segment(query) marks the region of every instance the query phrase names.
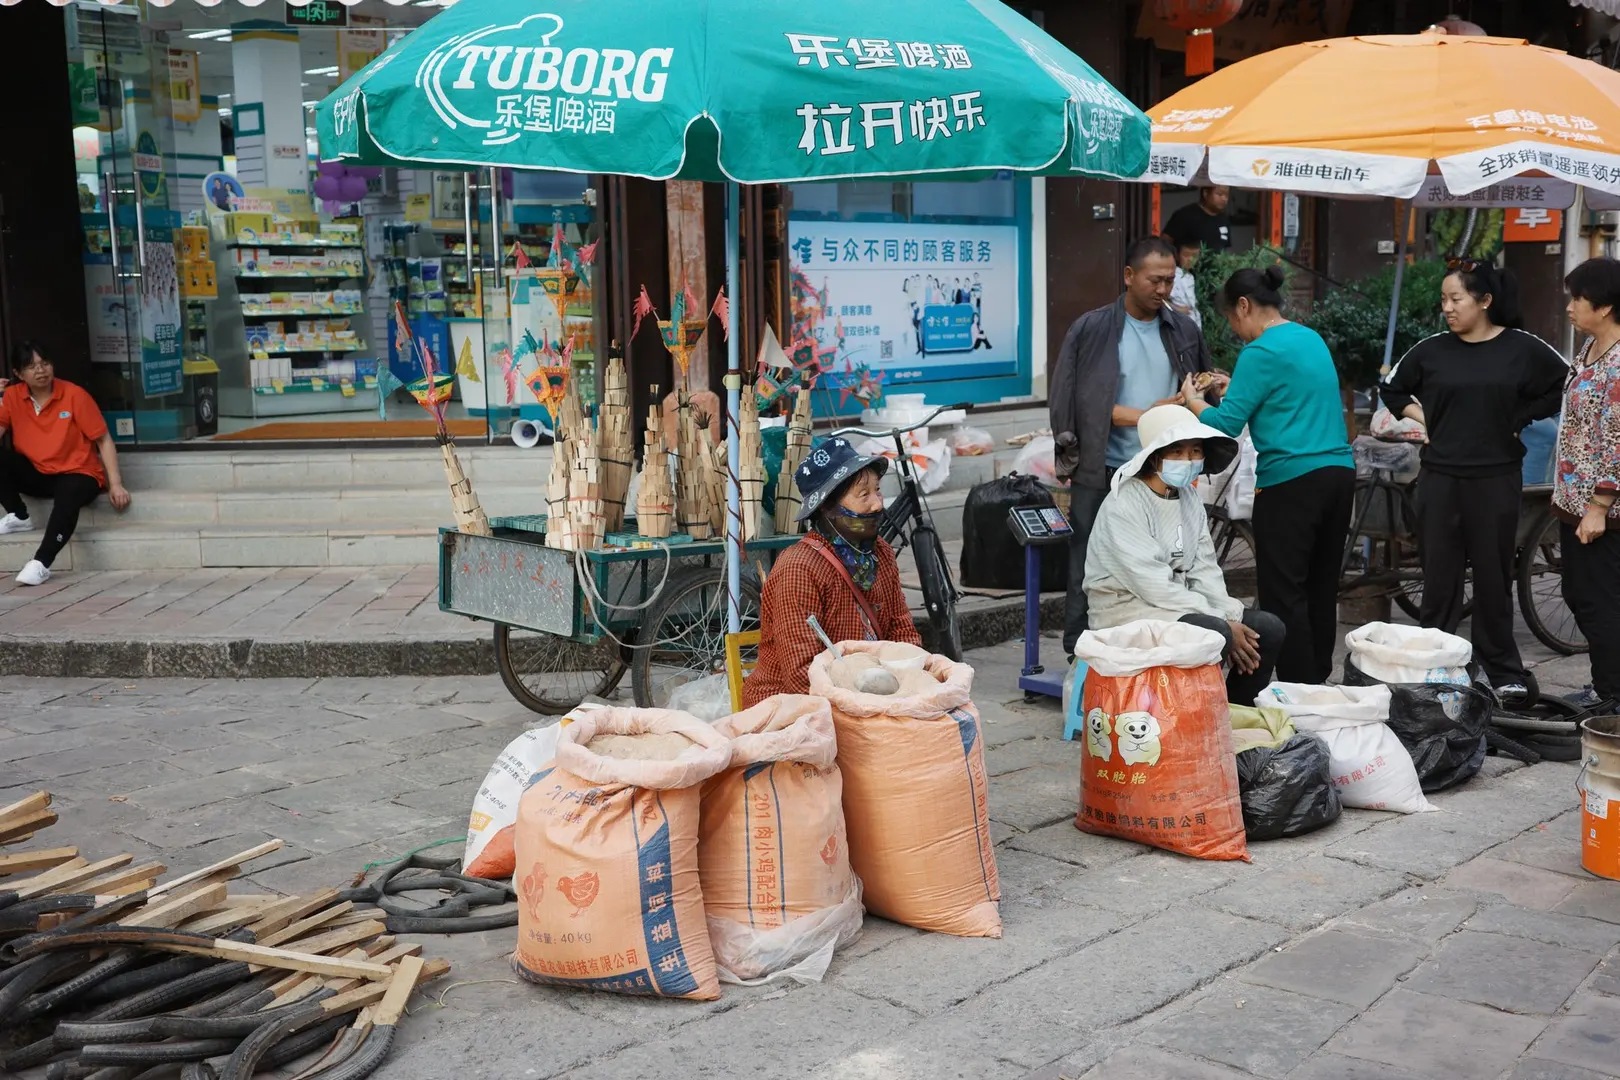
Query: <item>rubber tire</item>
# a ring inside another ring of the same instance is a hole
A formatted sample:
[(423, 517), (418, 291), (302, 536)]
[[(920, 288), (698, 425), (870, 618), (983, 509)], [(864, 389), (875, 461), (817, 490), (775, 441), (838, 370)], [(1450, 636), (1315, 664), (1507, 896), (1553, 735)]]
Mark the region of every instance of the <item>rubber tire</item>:
[[(564, 714), (576, 707), (588, 696), (608, 697), (622, 680), (629, 666), (621, 659), (615, 660), (611, 667), (603, 668), (601, 677), (593, 688), (575, 698), (537, 694), (524, 684), (513, 663), (510, 646), (510, 633), (513, 628), (501, 622), (494, 625), (494, 645), (499, 674), (506, 688), (519, 703), (534, 712), (549, 716)], [(572, 644), (571, 640), (558, 638), (562, 644)]]
[(957, 662), (963, 659), (962, 639), (956, 608), (957, 593), (951, 579), (941, 543), (934, 529), (927, 525), (917, 527), (912, 533), (912, 547), (925, 604), (933, 631), (933, 651)]
[[(721, 566), (696, 567), (671, 576), (658, 599), (650, 608), (641, 628), (640, 637), (650, 644), (636, 647), (630, 668), (635, 705), (639, 707), (655, 707), (652, 674), (654, 649), (650, 645), (672, 635), (665, 631), (664, 623), (674, 616), (676, 609), (688, 592), (701, 587), (719, 587), (722, 599), (716, 613), (724, 626), (725, 610), (726, 568)], [(745, 629), (751, 615), (757, 628), (761, 607), (761, 589), (757, 578), (744, 569), (740, 586), (740, 605)], [(724, 652), (717, 659), (724, 671)]]
[(1538, 575), (1533, 572), (1535, 561), (1533, 552), (1540, 547), (1548, 532), (1552, 532), (1556, 543), (1561, 537), (1561, 524), (1557, 518), (1549, 513), (1531, 541), (1520, 549), (1516, 576), (1519, 608), (1526, 625), (1537, 639), (1554, 651), (1566, 656), (1589, 652), (1589, 646), (1584, 640), (1577, 642), (1556, 636), (1545, 624), (1534, 602), (1534, 580)]

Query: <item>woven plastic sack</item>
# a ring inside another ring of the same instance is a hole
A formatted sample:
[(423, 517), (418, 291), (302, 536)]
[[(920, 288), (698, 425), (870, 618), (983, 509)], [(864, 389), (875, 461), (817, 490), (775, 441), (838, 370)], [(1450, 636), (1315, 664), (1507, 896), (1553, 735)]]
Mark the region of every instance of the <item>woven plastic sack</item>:
[(1329, 748), (1334, 784), (1344, 806), (1408, 813), (1435, 810), (1423, 794), (1411, 756), (1387, 724), (1391, 695), (1387, 686), (1364, 687), (1325, 686), (1273, 683), (1261, 694), (1256, 704), (1285, 710), (1298, 730), (1319, 735)]
[[(700, 784), (730, 766), (731, 742), (711, 726), (687, 714), (665, 710), (608, 707), (581, 713), (559, 735), (554, 765), (535, 778), (520, 802), (515, 846), (520, 923), (513, 970), (530, 981), (632, 994), (709, 999), (719, 997), (719, 984), (705, 919), (699, 875)], [(592, 751), (588, 745), (599, 735), (642, 735), (679, 733), (693, 744), (672, 760), (614, 758)]]
[[(973, 669), (938, 655), (929, 656), (923, 668), (940, 681), (938, 690), (906, 697), (865, 694), (835, 687), (830, 676), (831, 654), (823, 651), (809, 668), (810, 692), (829, 701), (835, 726), (851, 865), (863, 883), (865, 908), (874, 914), (921, 929), (967, 937), (1000, 937), (999, 886), (988, 813), (988, 787), (978, 713), (970, 700)], [(839, 645), (844, 653), (877, 652), (885, 643), (851, 641)]]
[(1268, 840), (1305, 834), (1331, 823), (1342, 814), (1342, 804), (1335, 787), (1329, 748), (1322, 738), (1307, 732), (1295, 732), (1279, 746), (1256, 746), (1239, 752), (1236, 757), (1246, 832), (1249, 840)]
[(1119, 837), (1203, 859), (1248, 860), (1224, 679), (1218, 666), (1224, 640), (1214, 632), (1178, 622), (1143, 620), (1104, 630), (1084, 632), (1076, 644), (1075, 655), (1090, 665), (1084, 688), (1085, 732), (1076, 827), (1089, 833)]
[(1372, 681), (1393, 684), (1444, 683), (1466, 686), (1471, 680), (1467, 670), (1472, 658), (1472, 646), (1466, 639), (1434, 629), (1377, 622), (1372, 622), (1348, 632), (1345, 639), (1349, 652), (1346, 662), (1347, 668), (1351, 663)]
[(553, 759), (561, 726), (571, 721), (566, 717), (559, 723), (535, 728), (523, 733), (509, 743), (490, 768), (473, 802), (463, 860), (465, 875), (489, 879), (506, 879), (513, 875), (515, 863), (514, 832), (520, 798), (534, 776)]
[(836, 950), (858, 939), (864, 922), (859, 883), (850, 866), (832, 715), (825, 698), (780, 694), (717, 722), (717, 731), (733, 740), (732, 767), (710, 779), (703, 788), (699, 859), (707, 921), (721, 980), (747, 984), (783, 976), (806, 982), (820, 981)]

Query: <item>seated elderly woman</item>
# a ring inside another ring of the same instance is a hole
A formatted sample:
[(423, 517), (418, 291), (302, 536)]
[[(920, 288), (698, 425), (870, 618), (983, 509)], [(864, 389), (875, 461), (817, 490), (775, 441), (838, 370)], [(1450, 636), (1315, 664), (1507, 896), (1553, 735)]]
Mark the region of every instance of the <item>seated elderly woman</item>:
[(1185, 622), (1217, 632), (1225, 642), (1221, 658), (1229, 664), (1228, 701), (1251, 706), (1270, 681), (1286, 632), (1281, 620), (1266, 612), (1248, 609), (1228, 594), (1209, 531), (1206, 510), (1193, 484), (1206, 469), (1213, 474), (1224, 470), (1238, 454), (1237, 441), (1202, 423), (1182, 405), (1162, 405), (1146, 411), (1138, 423), (1143, 450), (1115, 473), (1111, 492), (1102, 503), (1088, 546), (1085, 582), (1091, 630), (1100, 630), (1143, 619)]
[(776, 693), (808, 694), (808, 666), (825, 647), (806, 621), (813, 614), (832, 641), (879, 640), (921, 645), (921, 639), (904, 598), (894, 551), (877, 535), (883, 506), (879, 483), (889, 464), (884, 458), (860, 456), (846, 440), (836, 437), (818, 445), (794, 473), (802, 501), (798, 521), (809, 520), (812, 529), (796, 544), (782, 552), (768, 574), (761, 600), (761, 640), (757, 665), (744, 684), (743, 703), (747, 708)]

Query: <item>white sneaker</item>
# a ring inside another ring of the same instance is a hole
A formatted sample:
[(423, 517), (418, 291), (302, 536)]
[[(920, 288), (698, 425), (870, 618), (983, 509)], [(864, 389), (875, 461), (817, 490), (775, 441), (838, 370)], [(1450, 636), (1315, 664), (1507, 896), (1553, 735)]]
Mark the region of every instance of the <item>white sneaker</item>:
[(16, 578), (17, 582), (25, 585), (36, 586), (44, 583), (51, 577), (51, 571), (38, 560), (30, 560)]
[(36, 527), (31, 517), (19, 518), (14, 514), (8, 513), (0, 521), (0, 534), (5, 534), (30, 531)]

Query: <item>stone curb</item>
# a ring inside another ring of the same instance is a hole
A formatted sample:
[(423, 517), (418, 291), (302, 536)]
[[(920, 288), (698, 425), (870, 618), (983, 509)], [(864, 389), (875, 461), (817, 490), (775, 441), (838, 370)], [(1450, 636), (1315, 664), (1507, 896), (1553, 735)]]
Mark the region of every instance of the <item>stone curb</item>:
[[(12, 675), (43, 677), (240, 679), (244, 678), (438, 676), (488, 675), (497, 672), (492, 636), (478, 639), (379, 639), (346, 641), (223, 639), (152, 641), (0, 638), (0, 670)], [(964, 649), (976, 649), (1023, 637), (1024, 605), (1020, 598), (977, 605), (958, 614)], [(1042, 630), (1056, 630), (1062, 626), (1064, 599), (1061, 595), (1042, 598)], [(926, 640), (929, 636), (925, 618), (918, 616)], [(1049, 666), (1058, 660), (1054, 654), (1044, 657)]]

